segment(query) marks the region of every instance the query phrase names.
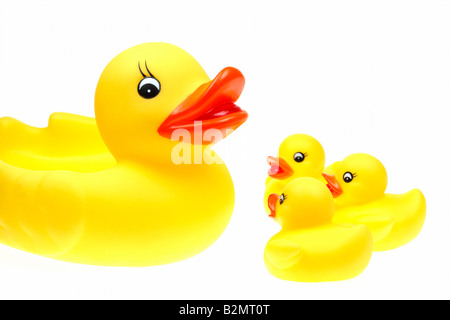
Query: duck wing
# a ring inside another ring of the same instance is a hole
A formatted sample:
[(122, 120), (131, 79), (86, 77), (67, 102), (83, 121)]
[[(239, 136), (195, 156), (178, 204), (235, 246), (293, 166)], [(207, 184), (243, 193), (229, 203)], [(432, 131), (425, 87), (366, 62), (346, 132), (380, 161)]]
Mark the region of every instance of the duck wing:
[(393, 227), (395, 221), (392, 215), (386, 213), (369, 210), (365, 211), (356, 209), (352, 210), (345, 209), (336, 211), (333, 221), (334, 223), (343, 224), (360, 225), (364, 225), (368, 227), (372, 234), (374, 241), (377, 241), (387, 236), (391, 231)]
[(300, 245), (296, 242), (292, 240), (288, 239), (276, 239), (270, 241), (266, 246), (265, 250), (265, 254), (267, 258), (276, 268), (281, 269), (286, 269), (292, 266), (302, 259), (303, 251)]
[(81, 184), (76, 178), (77, 173), (66, 171), (32, 171), (14, 167), (0, 161), (0, 241), (7, 245), (30, 252), (46, 256), (54, 256), (66, 252), (76, 244), (83, 233), (85, 205), (85, 193)]

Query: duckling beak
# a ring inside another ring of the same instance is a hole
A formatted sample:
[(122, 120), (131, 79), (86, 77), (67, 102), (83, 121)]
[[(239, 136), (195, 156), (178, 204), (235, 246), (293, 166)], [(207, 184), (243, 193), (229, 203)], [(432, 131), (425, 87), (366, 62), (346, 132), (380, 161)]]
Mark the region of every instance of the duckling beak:
[[(191, 144), (200, 144), (207, 145), (224, 138), (241, 125), (247, 120), (248, 114), (235, 104), (243, 90), (245, 82), (244, 77), (240, 71), (232, 67), (227, 67), (220, 72), (213, 80), (203, 84), (199, 87), (178, 106), (165, 120), (158, 129), (158, 133), (162, 136), (170, 139), (174, 130), (179, 129), (183, 129), (188, 130), (192, 138)], [(215, 129), (220, 131), (222, 135), (220, 138), (215, 136), (213, 141), (203, 139), (204, 133), (210, 129)], [(202, 132), (202, 139), (194, 139), (194, 132)]]
[(327, 173), (322, 173), (322, 175), (327, 182), (327, 186), (334, 198), (335, 198), (342, 194), (344, 192), (343, 191), (336, 178), (334, 175), (326, 174)]
[(268, 206), (271, 212), (269, 215), (269, 217), (275, 218), (276, 214), (276, 205), (280, 198), (281, 197), (277, 194), (273, 193), (274, 194), (270, 194), (268, 198)]
[(279, 157), (274, 157), (269, 156), (267, 159), (268, 164), (271, 166), (268, 172), (268, 175), (273, 178), (280, 179), (284, 179), (289, 177), (293, 175), (293, 171), (291, 167), (289, 165), (283, 158)]

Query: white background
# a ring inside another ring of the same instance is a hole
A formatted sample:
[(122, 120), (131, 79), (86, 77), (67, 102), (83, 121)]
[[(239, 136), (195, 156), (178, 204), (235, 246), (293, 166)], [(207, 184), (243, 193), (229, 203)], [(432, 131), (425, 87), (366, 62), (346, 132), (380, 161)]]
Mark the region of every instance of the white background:
[[(131, 46), (145, 42), (160, 41), (176, 44), (192, 54), (211, 77), (228, 65), (239, 68), (246, 76), (247, 84), (238, 104), (249, 113), (249, 120), (232, 135), (216, 147), (232, 174), (236, 189), (236, 206), (231, 222), (221, 238), (206, 251), (185, 261), (163, 266), (139, 268), (118, 268), (87, 266), (55, 261), (0, 245), (0, 299), (446, 299), (450, 299), (450, 211), (449, 164), (450, 48), (450, 1), (203, 1), (12, 1), (0, 0), (0, 116), (12, 116), (35, 126), (45, 126), (50, 112), (61, 111), (93, 116), (93, 100), (96, 83), (104, 67), (115, 55)], [(427, 218), (422, 232), (413, 242), (399, 249), (374, 254), (368, 268), (355, 279), (330, 283), (297, 283), (278, 280), (266, 271), (262, 258), (265, 243), (279, 228), (264, 212), (262, 200), (267, 169), (266, 156), (276, 154), (279, 143), (291, 133), (307, 133), (317, 138), (326, 149), (328, 164), (356, 152), (366, 152), (379, 158), (387, 168), (389, 176), (388, 193), (401, 193), (417, 187), (423, 191), (428, 202)]]

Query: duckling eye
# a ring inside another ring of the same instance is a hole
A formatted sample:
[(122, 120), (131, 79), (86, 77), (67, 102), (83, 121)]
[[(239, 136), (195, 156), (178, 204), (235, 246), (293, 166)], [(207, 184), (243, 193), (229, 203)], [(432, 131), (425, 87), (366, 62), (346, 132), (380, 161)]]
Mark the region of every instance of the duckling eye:
[(298, 152), (294, 154), (294, 160), (299, 163), (303, 161), (304, 161), (305, 157), (305, 156), (302, 152)]
[(343, 179), (346, 183), (348, 183), (352, 181), (354, 177), (352, 173), (348, 172), (346, 172), (345, 174), (344, 172)]
[(286, 195), (283, 193), (282, 193), (279, 200), (280, 205), (283, 204), (283, 203), (286, 199)]
[(160, 89), (161, 89), (159, 81), (155, 78), (151, 77), (147, 77), (143, 79), (139, 82), (138, 88), (138, 92), (140, 96), (146, 99), (150, 99), (155, 97), (160, 93)]

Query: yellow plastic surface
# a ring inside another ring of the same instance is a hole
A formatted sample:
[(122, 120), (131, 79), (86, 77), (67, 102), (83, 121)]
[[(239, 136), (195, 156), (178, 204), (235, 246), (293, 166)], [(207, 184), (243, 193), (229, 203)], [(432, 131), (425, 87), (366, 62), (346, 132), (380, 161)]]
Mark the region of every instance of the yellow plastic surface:
[[(334, 221), (340, 223), (362, 223), (369, 227), (374, 237), (374, 251), (383, 251), (393, 249), (406, 244), (412, 240), (421, 232), (426, 216), (426, 202), (421, 190), (415, 189), (403, 194), (389, 194), (385, 193), (388, 178), (387, 173), (382, 163), (377, 159), (367, 154), (360, 153), (351, 155), (332, 167), (325, 170), (329, 173), (333, 173), (342, 189), (342, 194), (335, 198), (336, 208)], [(347, 172), (356, 173), (355, 178), (349, 183), (344, 182), (343, 175)]]
[(306, 177), (292, 180), (283, 190), (284, 200), (281, 205), (279, 201), (276, 206), (275, 220), (281, 225), (282, 229), (268, 241), (264, 251), (264, 259), (266, 267), (271, 274), (281, 279), (293, 281), (306, 282), (339, 281), (352, 278), (364, 271), (370, 261), (372, 253), (372, 237), (368, 228), (363, 225), (337, 224), (332, 222), (334, 204), (332, 196), (325, 184), (316, 179)]
[[(99, 80), (95, 97), (96, 119), (63, 113), (53, 114), (50, 118), (48, 129), (31, 127), (11, 118), (0, 118), (0, 243), (33, 253), (61, 260), (87, 264), (117, 266), (144, 266), (164, 264), (188, 258), (207, 248), (222, 234), (228, 223), (234, 207), (234, 188), (229, 172), (218, 156), (205, 146), (188, 145), (193, 163), (195, 154), (203, 151), (204, 157), (202, 164), (173, 164), (170, 153), (179, 142), (160, 136), (157, 131), (158, 127), (182, 101), (203, 84), (211, 80), (194, 58), (176, 46), (162, 43), (148, 43), (131, 48), (120, 54), (109, 63)], [(148, 100), (137, 95), (137, 86), (142, 77), (137, 66), (139, 62), (144, 69), (144, 62), (148, 62), (151, 71), (161, 83), (161, 92), (156, 98)], [(216, 164), (207, 164), (213, 157)]]
[[(292, 175), (286, 178), (281, 179), (273, 178), (269, 176), (266, 180), (266, 186), (264, 194), (264, 206), (267, 213), (270, 213), (267, 203), (268, 196), (273, 193), (279, 194), (289, 182), (299, 177), (311, 177), (319, 180), (325, 182), (322, 176), (325, 164), (325, 152), (321, 144), (314, 137), (304, 134), (294, 134), (285, 138), (279, 147), (278, 157), (287, 162), (292, 169)], [(297, 152), (301, 152), (306, 155), (305, 159), (299, 163), (294, 160), (294, 156)]]
[[(271, 193), (280, 194), (285, 186), (291, 181), (299, 177), (312, 177), (327, 183), (322, 177), (322, 172), (336, 176), (343, 193), (335, 198), (335, 213), (333, 221), (337, 223), (364, 224), (371, 230), (374, 242), (374, 251), (384, 251), (399, 247), (413, 240), (420, 232), (424, 224), (426, 213), (426, 202), (421, 190), (414, 189), (404, 194), (391, 194), (385, 193), (388, 179), (386, 171), (382, 163), (372, 156), (365, 154), (352, 154), (342, 161), (335, 162), (324, 169), (325, 153), (319, 142), (314, 138), (304, 134), (295, 134), (286, 138), (281, 144), (279, 150), (279, 156), (287, 161), (293, 172), (291, 177), (280, 179), (276, 179), (269, 176), (266, 180), (266, 186), (264, 194), (264, 205), (266, 212), (271, 213), (268, 204), (268, 198)], [(307, 154), (304, 161), (297, 163), (293, 160), (293, 155), (297, 152), (303, 152)], [(347, 184), (343, 179), (345, 172), (355, 173), (355, 178)]]

